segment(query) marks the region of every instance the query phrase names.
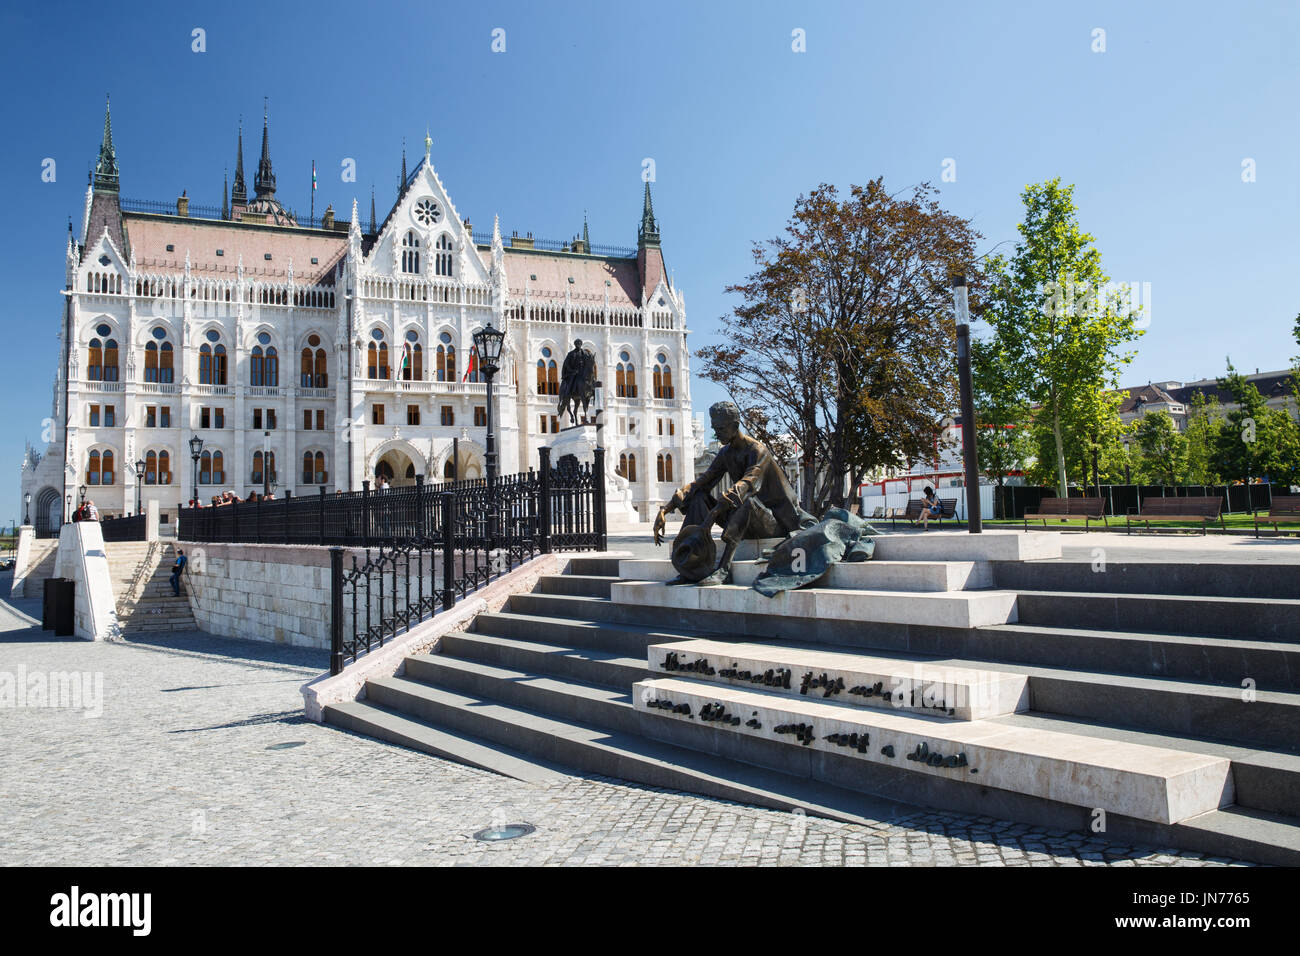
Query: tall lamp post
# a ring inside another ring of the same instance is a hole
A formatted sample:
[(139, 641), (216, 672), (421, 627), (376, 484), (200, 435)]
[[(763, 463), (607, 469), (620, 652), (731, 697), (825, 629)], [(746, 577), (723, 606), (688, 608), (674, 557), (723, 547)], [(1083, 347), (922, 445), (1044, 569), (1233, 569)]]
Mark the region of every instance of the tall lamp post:
[(30, 492), (24, 494), (25, 512), (25, 516), (24, 525), (30, 525), (30, 505), (32, 496)]
[(192, 486), (193, 490), (192, 507), (197, 507), (198, 503), (198, 495), (197, 490), (199, 467), (199, 463), (204, 444), (203, 439), (199, 436), (195, 435), (189, 440), (189, 444), (193, 463), (193, 482)]
[(497, 474), (497, 459), (495, 443), (495, 434), (493, 400), (493, 379), (499, 368), (499, 363), (505, 332), (496, 329), (490, 324), (474, 332), (472, 337), (479, 360), (480, 368), (486, 377), (487, 391), (486, 422), (486, 468), (489, 489), (494, 485)]
[(87, 486), (83, 484), (79, 486), (79, 504), (84, 507), (87, 493)]
[(135, 469), (137, 498), (137, 505), (136, 514), (139, 515), (142, 507), (141, 500), (142, 484), (145, 471), (145, 463), (143, 459), (138, 459), (135, 463)]
[(493, 401), (493, 379), (498, 369), (505, 332), (495, 329), (490, 323), (474, 332), (472, 337), (482, 371), (486, 378), (486, 465), (489, 508), (487, 518), (487, 544), (489, 552), (495, 547), (496, 517), (496, 505), (493, 495), (497, 474), (497, 461)]
[(970, 354), (970, 338), (968, 292), (964, 275), (956, 275), (953, 280), (952, 285), (957, 325), (957, 351), (962, 423), (962, 442), (967, 500), (967, 517), (968, 531), (973, 534), (982, 532), (979, 478), (976, 439), (976, 424), (973, 401)]

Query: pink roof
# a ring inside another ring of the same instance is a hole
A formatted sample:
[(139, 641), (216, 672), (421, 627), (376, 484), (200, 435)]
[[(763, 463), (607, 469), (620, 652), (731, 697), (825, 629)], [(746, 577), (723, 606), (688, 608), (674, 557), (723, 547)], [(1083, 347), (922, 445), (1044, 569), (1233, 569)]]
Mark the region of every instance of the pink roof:
[(242, 254), (245, 276), (251, 279), (284, 281), (291, 259), (296, 284), (332, 283), (334, 266), (346, 253), (348, 238), (346, 232), (332, 233), (220, 221), (142, 216), (125, 212), (123, 220), (138, 269), (144, 272), (182, 273), (187, 251), (190, 256), (192, 274), (233, 278)]
[[(603, 304), (607, 293), (612, 307), (639, 308), (641, 302), (640, 283), (636, 260), (513, 250), (507, 246), (505, 265), (511, 296), (522, 298), (526, 286), (533, 296), (551, 296), (563, 298), (567, 291), (575, 301)], [(479, 256), (490, 266), (491, 249), (478, 248)]]

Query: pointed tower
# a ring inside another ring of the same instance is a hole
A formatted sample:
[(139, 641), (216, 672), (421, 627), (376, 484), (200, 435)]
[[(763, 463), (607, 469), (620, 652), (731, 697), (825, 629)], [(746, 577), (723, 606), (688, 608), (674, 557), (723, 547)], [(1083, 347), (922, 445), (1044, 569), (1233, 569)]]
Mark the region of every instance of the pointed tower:
[(375, 203), (375, 190), (372, 183), (372, 191), (370, 211), (370, 216), (369, 231), (373, 236), (377, 231), (376, 208)]
[(275, 199), (276, 180), (272, 170), (272, 166), (269, 151), (269, 125), (267, 113), (264, 106), (264, 122), (261, 152), (255, 184), (255, 198), (259, 200), (271, 200)]
[(81, 251), (83, 256), (106, 233), (118, 252), (124, 259), (130, 255), (122, 222), (120, 203), (120, 176), (112, 139), (110, 106), (107, 95), (103, 134), (91, 186), (90, 206), (86, 220), (86, 228)]
[(247, 204), (247, 194), (244, 171), (242, 140), (242, 118), (241, 116), (237, 142), (237, 156), (236, 169), (231, 197), (231, 212), (241, 211)]
[(588, 227), (587, 211), (584, 209), (584, 224), (582, 236), (583, 243), (585, 247), (586, 252), (590, 253), (591, 249)]
[(223, 168), (223, 186), (222, 203), (221, 220), (227, 220), (230, 218), (230, 211), (228, 199), (229, 193), (228, 168)]
[(406, 156), (405, 149), (405, 142), (403, 138), (402, 159), (402, 164), (398, 190), (399, 198), (405, 188), (408, 177)]
[(637, 255), (638, 271), (642, 288), (642, 304), (644, 305), (664, 277), (665, 272), (659, 233), (653, 209), (649, 180), (644, 183), (643, 211), (638, 234), (638, 251)]

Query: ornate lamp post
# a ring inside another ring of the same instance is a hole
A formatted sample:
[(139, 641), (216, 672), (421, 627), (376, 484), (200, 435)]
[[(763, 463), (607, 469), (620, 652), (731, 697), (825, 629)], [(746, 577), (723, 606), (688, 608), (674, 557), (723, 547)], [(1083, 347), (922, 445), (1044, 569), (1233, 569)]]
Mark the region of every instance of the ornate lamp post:
[(32, 496), (30, 492), (24, 494), (25, 512), (25, 516), (24, 525), (30, 525), (30, 505)]
[(69, 523), (72, 509), (71, 504), (72, 498), (70, 494), (65, 495), (65, 516), (64, 523)]
[(497, 458), (495, 446), (494, 412), (493, 405), (493, 377), (500, 368), (499, 364), (505, 333), (496, 329), (489, 323), (486, 327), (479, 329), (472, 336), (479, 360), (480, 367), (486, 377), (487, 387), (486, 468), (489, 489), (494, 485), (497, 472)]
[(204, 443), (202, 438), (196, 435), (189, 440), (189, 444), (193, 463), (193, 493), (192, 506), (197, 506), (198, 502), (197, 490), (199, 466), (199, 463)]
[(135, 468), (137, 499), (137, 505), (136, 514), (139, 515), (141, 511), (141, 487), (145, 471), (145, 463), (143, 459), (138, 459), (135, 463)]

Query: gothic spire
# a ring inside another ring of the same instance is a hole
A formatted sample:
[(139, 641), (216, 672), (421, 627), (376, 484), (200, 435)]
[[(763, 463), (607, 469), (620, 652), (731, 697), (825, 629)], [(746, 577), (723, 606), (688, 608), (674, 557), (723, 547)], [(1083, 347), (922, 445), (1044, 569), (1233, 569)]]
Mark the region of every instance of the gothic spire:
[(406, 154), (405, 151), (405, 141), (403, 138), (401, 178), (399, 184), (399, 196), (404, 189), (408, 178)]
[(269, 123), (266, 109), (264, 104), (264, 122), (261, 153), (255, 185), (256, 199), (274, 198), (276, 182), (269, 153)]
[(587, 211), (584, 210), (583, 242), (587, 252), (590, 253), (591, 249), (590, 244), (588, 228)]
[(230, 219), (230, 211), (228, 199), (229, 195), (228, 167), (223, 168), (223, 183), (222, 204), (221, 219), (226, 220)]
[(236, 168), (231, 196), (231, 205), (247, 205), (247, 194), (244, 171), (242, 140), (242, 116), (239, 125)]
[(93, 185), (95, 189), (115, 193), (119, 191), (119, 172), (112, 140), (111, 119), (108, 95), (106, 95), (106, 106), (103, 136), (94, 175)]
[(659, 245), (660, 238), (653, 210), (649, 181), (647, 179), (644, 186), (644, 195), (643, 212), (638, 234), (639, 245)]
[(374, 235), (377, 231), (375, 197), (375, 191), (372, 183), (372, 190), (370, 216), (370, 225), (369, 232)]

